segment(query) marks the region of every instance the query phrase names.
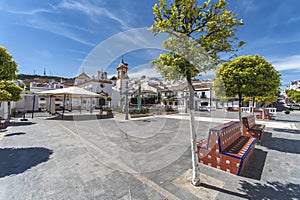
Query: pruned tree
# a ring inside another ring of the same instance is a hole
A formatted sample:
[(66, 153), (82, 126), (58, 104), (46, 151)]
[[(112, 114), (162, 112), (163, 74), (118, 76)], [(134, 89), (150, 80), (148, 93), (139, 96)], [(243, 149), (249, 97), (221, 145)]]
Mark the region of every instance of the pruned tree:
[(11, 81), (16, 79), (17, 77), (16, 73), (17, 71), (17, 64), (13, 59), (12, 55), (8, 53), (4, 47), (0, 47), (0, 98), (0, 102), (8, 102), (8, 111), (9, 109), (8, 118), (9, 120), (10, 116), (10, 101), (17, 101), (21, 99), (20, 93), (23, 90), (12, 82)]
[(258, 55), (250, 55), (246, 56), (241, 56), (229, 62), (225, 63), (216, 70), (216, 77), (219, 81), (223, 83), (226, 95), (231, 97), (238, 96), (239, 100), (239, 116), (241, 131), (242, 132), (241, 112), (242, 98), (245, 97), (251, 97), (254, 102), (255, 97), (267, 100), (273, 96), (274, 98), (278, 93), (280, 84), (280, 73), (268, 62), (262, 57)]
[(190, 96), (189, 102), (190, 118), (190, 130), (193, 174), (192, 177), (192, 184), (196, 186), (200, 185), (200, 178), (198, 168), (198, 164), (194, 115), (194, 90), (192, 84), (192, 78), (211, 69), (215, 68), (217, 64), (221, 61), (219, 53), (231, 53), (236, 51), (244, 43), (239, 41), (235, 34), (238, 26), (243, 22), (236, 19), (237, 15), (232, 13), (226, 9), (226, 1), (223, 0), (213, 3), (209, 0), (199, 4), (197, 0), (175, 0), (168, 6), (165, 0), (159, 0), (159, 3), (154, 5), (153, 10), (155, 17), (153, 24), (150, 29), (154, 34), (167, 33), (170, 37), (162, 44), (167, 51), (151, 62), (151, 65), (155, 65), (158, 72), (167, 80), (172, 80), (185, 78), (188, 84)]
[(286, 93), (290, 99), (296, 102), (300, 102), (300, 91), (294, 90), (286, 90)]
[(17, 64), (13, 59), (12, 55), (8, 53), (5, 47), (0, 46), (0, 80), (10, 81), (11, 80), (15, 80), (17, 77), (16, 73), (17, 71)]
[(21, 99), (20, 93), (21, 95), (22, 88), (13, 83), (14, 82), (8, 81), (1, 81), (0, 84), (0, 92), (1, 90), (3, 92), (3, 96), (1, 93), (0, 97), (0, 101), (17, 101)]

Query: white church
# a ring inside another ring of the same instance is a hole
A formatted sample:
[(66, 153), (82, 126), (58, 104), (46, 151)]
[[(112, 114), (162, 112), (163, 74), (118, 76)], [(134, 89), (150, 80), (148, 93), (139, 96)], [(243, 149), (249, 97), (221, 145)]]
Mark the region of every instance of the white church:
[[(121, 106), (125, 104), (125, 96), (126, 86), (129, 80), (128, 73), (128, 64), (124, 62), (123, 57), (120, 63), (116, 68), (117, 72), (116, 80), (110, 80), (107, 76), (107, 72), (102, 71), (98, 71), (97, 76), (90, 76), (83, 72), (76, 77), (74, 85), (87, 90), (101, 95), (101, 98), (93, 99), (88, 99), (84, 100), (83, 104), (79, 102), (80, 100), (73, 99), (72, 103), (74, 108), (76, 108), (76, 105), (83, 105), (83, 107), (89, 108), (91, 104), (93, 108), (97, 108), (101, 106)], [(107, 101), (108, 95), (111, 99), (111, 101)]]

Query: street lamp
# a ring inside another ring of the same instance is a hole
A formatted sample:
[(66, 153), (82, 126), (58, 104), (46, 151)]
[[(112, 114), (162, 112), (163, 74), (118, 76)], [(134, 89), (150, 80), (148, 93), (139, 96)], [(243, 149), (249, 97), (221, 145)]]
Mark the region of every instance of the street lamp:
[(128, 109), (129, 111), (128, 106), (128, 81), (126, 81), (125, 94), (125, 107), (126, 111), (125, 116), (125, 120), (129, 120), (128, 113)]

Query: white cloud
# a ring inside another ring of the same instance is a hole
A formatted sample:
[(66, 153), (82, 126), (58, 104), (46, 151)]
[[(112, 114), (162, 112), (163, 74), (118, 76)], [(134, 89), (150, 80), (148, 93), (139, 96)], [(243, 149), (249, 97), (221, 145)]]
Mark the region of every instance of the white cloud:
[(106, 9), (89, 3), (90, 2), (84, 2), (84, 3), (66, 0), (64, 1), (55, 8), (61, 8), (79, 11), (89, 16), (89, 17), (92, 21), (96, 23), (100, 23), (101, 22), (99, 18), (101, 16), (103, 16), (115, 21), (119, 23), (124, 29), (128, 29), (130, 28), (126, 22), (125, 21)]
[[(101, 66), (105, 68), (109, 67), (110, 65), (115, 59), (134, 51), (141, 50), (146, 50), (153, 49), (162, 50), (162, 35), (154, 36), (151, 31), (149, 31), (145, 28), (139, 28), (137, 29), (131, 29), (114, 35), (103, 41), (93, 49), (82, 64), (82, 67), (91, 66)], [(151, 58), (151, 54), (150, 57), (147, 57), (148, 59)], [(101, 57), (98, 56), (101, 55)]]
[(70, 52), (86, 55), (84, 56), (88, 55), (88, 52), (78, 50), (70, 49), (65, 49), (65, 50)]
[(257, 4), (258, 3), (256, 3), (252, 0), (245, 0), (241, 2), (243, 3), (242, 4), (245, 9), (244, 8), (244, 13), (246, 13), (247, 15), (248, 12), (255, 11), (258, 9)]
[(53, 58), (53, 55), (48, 50), (44, 49), (45, 50), (35, 50), (35, 54), (39, 55), (37, 56), (39, 57), (47, 59), (49, 59)]
[(131, 78), (140, 78), (142, 76), (146, 75), (148, 77), (161, 77), (161, 75), (160, 74), (156, 72), (156, 68), (154, 67), (150, 67), (150, 65), (148, 64), (142, 64), (144, 65), (140, 65), (135, 67), (131, 70), (129, 70), (128, 75)]
[(300, 17), (292, 17), (286, 22), (291, 23), (292, 23), (300, 21)]
[(21, 24), (19, 25), (27, 26), (33, 28), (42, 30), (56, 34), (70, 39), (83, 44), (90, 46), (94, 46), (96, 45), (92, 43), (85, 40), (81, 38), (80, 37), (64, 27), (59, 25), (59, 24), (49, 21), (48, 20), (39, 18), (40, 19), (34, 19), (28, 20), (28, 23), (26, 24)]
[(275, 59), (271, 61), (270, 62), (275, 66), (276, 70), (280, 71), (287, 70), (295, 70), (300, 71), (300, 55), (292, 55), (294, 56), (289, 56), (277, 59)]
[(68, 24), (63, 22), (55, 23), (54, 21), (48, 20), (40, 15), (38, 14), (45, 13), (59, 13), (59, 10), (54, 6), (50, 5), (51, 7), (50, 9), (42, 8), (38, 8), (30, 10), (8, 10), (9, 13), (20, 15), (28, 15), (28, 17), (24, 18), (25, 22), (17, 24), (20, 25), (42, 30), (56, 34), (62, 36), (83, 44), (91, 46), (95, 46), (96, 45), (92, 43), (85, 40), (81, 38), (70, 29), (74, 29), (85, 32), (92, 33), (90, 30), (85, 28), (74, 25)]
[(42, 8), (39, 8), (35, 9), (26, 11), (22, 11), (10, 10), (7, 12), (14, 14), (29, 15), (35, 15), (39, 13), (53, 13), (54, 11), (47, 9)]

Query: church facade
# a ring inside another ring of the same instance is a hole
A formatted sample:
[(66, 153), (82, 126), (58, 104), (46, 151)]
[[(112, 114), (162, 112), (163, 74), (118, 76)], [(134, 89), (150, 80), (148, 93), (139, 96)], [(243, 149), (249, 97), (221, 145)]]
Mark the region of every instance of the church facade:
[[(121, 106), (125, 104), (125, 99), (126, 83), (127, 85), (129, 80), (128, 73), (128, 64), (124, 62), (124, 59), (122, 58), (121, 62), (116, 68), (117, 72), (117, 76), (116, 80), (112, 80), (107, 77), (107, 72), (103, 71), (98, 71), (96, 76), (90, 76), (83, 72), (76, 77), (74, 85), (87, 90), (101, 95), (101, 97), (96, 99), (88, 99), (84, 100), (83, 104), (78, 100), (73, 102), (73, 106), (81, 104), (85, 108), (89, 108), (91, 104), (93, 108), (97, 108), (101, 106)], [(111, 101), (108, 100), (110, 96)]]

